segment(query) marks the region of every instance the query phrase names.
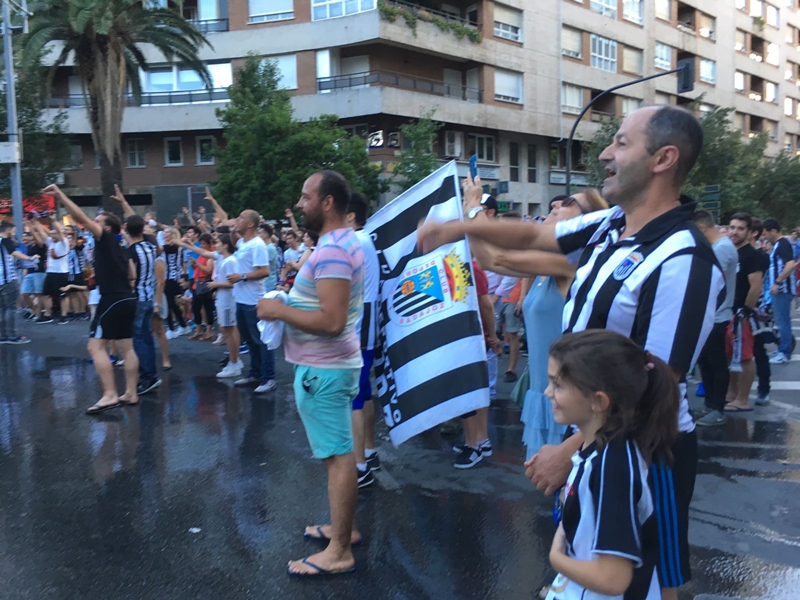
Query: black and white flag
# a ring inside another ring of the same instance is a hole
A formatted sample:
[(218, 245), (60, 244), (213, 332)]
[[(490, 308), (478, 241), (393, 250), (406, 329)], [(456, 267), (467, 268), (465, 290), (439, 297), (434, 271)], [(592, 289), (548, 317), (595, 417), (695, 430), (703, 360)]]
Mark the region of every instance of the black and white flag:
[(416, 230), (421, 219), (444, 221), (463, 218), (456, 162), (451, 162), (400, 196), (371, 217), (365, 227), (376, 248), (381, 269), (379, 311), (380, 335), (376, 350), (376, 375), (379, 393), (392, 442), (396, 445), (447, 420), (490, 405), (485, 343), (480, 321), (470, 253), (466, 240), (444, 246), (424, 256), (418, 253)]

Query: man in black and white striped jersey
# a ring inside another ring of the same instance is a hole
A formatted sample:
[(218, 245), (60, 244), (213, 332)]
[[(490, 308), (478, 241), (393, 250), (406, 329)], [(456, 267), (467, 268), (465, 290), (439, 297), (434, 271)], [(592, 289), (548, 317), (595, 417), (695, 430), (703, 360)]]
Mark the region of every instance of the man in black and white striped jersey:
[(161, 307), (154, 307), (155, 281), (155, 264), (158, 253), (158, 249), (152, 236), (144, 237), (144, 220), (141, 216), (133, 214), (126, 219), (126, 229), (129, 246), (128, 250), (135, 269), (135, 292), (138, 299), (133, 334), (133, 346), (139, 360), (139, 383), (137, 387), (137, 394), (142, 395), (153, 391), (161, 384), (161, 380), (157, 377), (155, 357), (155, 347), (152, 332), (152, 319), (154, 311)]
[[(616, 207), (552, 225), (490, 221), (479, 214), (465, 222), (427, 223), (418, 230), (419, 242), (425, 251), (468, 235), (508, 249), (540, 249), (564, 253), (579, 266), (562, 318), (565, 332), (604, 327), (626, 335), (668, 363), (681, 383), (683, 397), (677, 420), (682, 434), (673, 449), (674, 468), (655, 465), (651, 475), (660, 521), (676, 525), (660, 532), (662, 567), (659, 572), (665, 600), (677, 598), (677, 588), (689, 580), (688, 507), (693, 493), (697, 459), (697, 441), (685, 394), (685, 374), (693, 367), (714, 323), (714, 316), (724, 288), (723, 275), (709, 243), (692, 222), (695, 203), (679, 191), (702, 149), (702, 130), (696, 118), (689, 112), (668, 105), (637, 110), (624, 120), (611, 145), (600, 154), (609, 176), (604, 182), (603, 195)], [(546, 446), (526, 464), (528, 477), (545, 493), (553, 493), (564, 483), (571, 467), (571, 457), (583, 442), (577, 435), (558, 446)], [(466, 210), (476, 205), (480, 198), (480, 181), (465, 183)]]

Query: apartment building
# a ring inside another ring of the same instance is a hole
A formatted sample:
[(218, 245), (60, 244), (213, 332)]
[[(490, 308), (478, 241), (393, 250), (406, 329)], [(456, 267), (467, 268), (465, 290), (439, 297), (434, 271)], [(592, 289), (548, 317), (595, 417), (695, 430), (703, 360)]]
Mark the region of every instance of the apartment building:
[[(550, 197), (563, 190), (566, 137), (583, 106), (608, 87), (675, 68), (679, 59), (692, 58), (696, 67), (695, 92), (678, 97), (674, 74), (632, 86), (599, 100), (578, 128), (578, 139), (588, 139), (606, 117), (626, 115), (642, 105), (657, 103), (686, 104), (703, 93), (704, 104), (735, 108), (734, 125), (746, 136), (769, 133), (771, 153), (800, 149), (800, 20), (796, 0), (569, 0), (415, 0), (185, 0), (180, 9), (206, 34), (213, 47), (202, 51), (213, 80), (213, 89), (204, 89), (196, 74), (157, 62), (159, 56), (145, 49), (155, 68), (143, 75), (144, 97), (127, 108), (123, 123), (124, 181), (129, 194), (137, 204), (175, 207), (216, 177), (212, 145), (222, 139), (214, 109), (224, 105), (234, 72), (250, 52), (275, 60), (300, 119), (334, 112), (347, 132), (363, 137), (371, 160), (389, 174), (405, 143), (399, 126), (432, 109), (444, 125), (434, 147), (444, 161), (455, 159), (466, 174), (469, 155), (478, 154), (480, 175), (506, 208), (536, 216), (545, 208)], [(51, 108), (67, 110), (76, 168), (64, 173), (71, 194), (86, 204), (98, 204), (100, 182), (78, 79), (64, 68), (55, 82)], [(582, 144), (573, 146), (573, 185), (584, 182)]]

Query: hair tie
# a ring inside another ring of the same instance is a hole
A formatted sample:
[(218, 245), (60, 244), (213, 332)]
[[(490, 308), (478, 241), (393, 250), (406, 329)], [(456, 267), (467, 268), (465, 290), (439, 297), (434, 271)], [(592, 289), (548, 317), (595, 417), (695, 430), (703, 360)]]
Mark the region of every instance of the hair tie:
[(652, 371), (655, 367), (654, 363), (650, 362), (648, 362), (645, 366), (646, 371)]
[(645, 368), (648, 372), (652, 371), (655, 367), (652, 354), (648, 351), (645, 351)]

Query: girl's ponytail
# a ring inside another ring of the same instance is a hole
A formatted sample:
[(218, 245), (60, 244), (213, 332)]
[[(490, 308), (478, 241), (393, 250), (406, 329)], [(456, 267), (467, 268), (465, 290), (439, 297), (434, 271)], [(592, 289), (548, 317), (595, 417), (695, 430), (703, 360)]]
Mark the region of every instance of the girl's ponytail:
[(664, 457), (668, 462), (672, 463), (671, 447), (678, 435), (676, 415), (679, 409), (679, 388), (671, 369), (664, 361), (648, 352), (644, 352), (644, 368), (647, 373), (647, 386), (638, 404), (636, 419), (635, 438), (645, 458), (649, 462), (654, 454)]

